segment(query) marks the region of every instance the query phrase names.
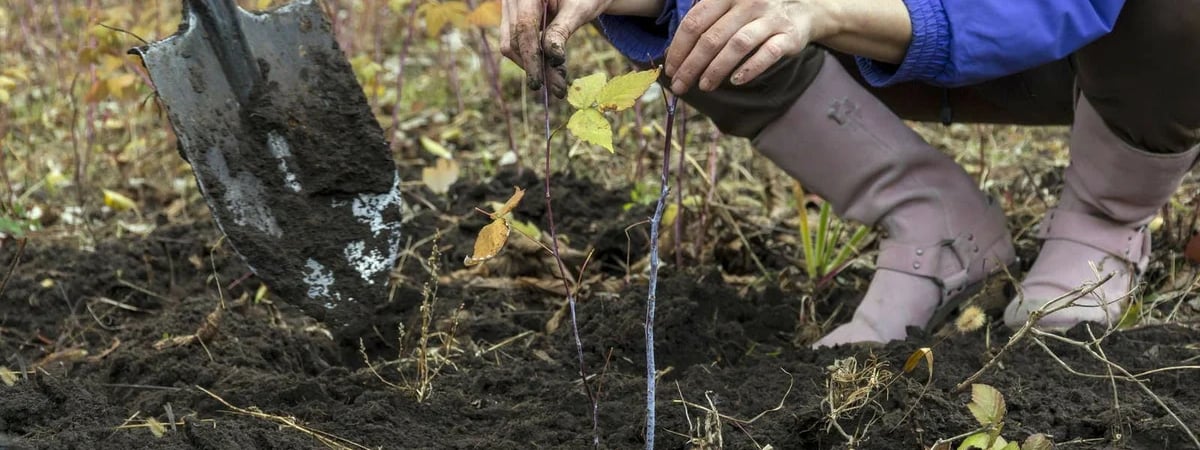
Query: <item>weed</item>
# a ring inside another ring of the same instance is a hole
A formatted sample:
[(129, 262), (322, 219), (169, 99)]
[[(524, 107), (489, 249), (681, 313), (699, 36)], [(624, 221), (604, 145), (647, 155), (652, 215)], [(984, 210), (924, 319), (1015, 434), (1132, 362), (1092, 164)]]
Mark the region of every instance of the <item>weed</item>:
[(800, 212), (799, 227), (806, 272), (810, 280), (814, 281), (814, 287), (822, 286), (843, 269), (852, 258), (858, 255), (871, 229), (862, 225), (851, 227), (834, 216), (831, 205), (827, 202), (820, 202), (816, 230), (812, 229), (807, 209), (808, 199), (802, 187), (797, 181), (794, 185), (794, 199)]
[(940, 441), (933, 446), (934, 449), (948, 448), (953, 441), (962, 440), (957, 450), (1050, 450), (1054, 447), (1049, 437), (1043, 434), (1034, 434), (1030, 436), (1022, 443), (1007, 440), (1001, 436), (1004, 425), (1004, 417), (1007, 412), (1006, 405), (1003, 395), (992, 386), (984, 384), (972, 384), (972, 400), (967, 406), (969, 411), (979, 424), (981, 428), (956, 437)]

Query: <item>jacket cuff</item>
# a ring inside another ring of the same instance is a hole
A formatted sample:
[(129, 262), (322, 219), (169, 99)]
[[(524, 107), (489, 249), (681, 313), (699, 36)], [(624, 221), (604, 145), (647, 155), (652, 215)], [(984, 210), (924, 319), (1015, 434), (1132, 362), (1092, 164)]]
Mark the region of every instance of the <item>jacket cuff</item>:
[(665, 0), (662, 11), (657, 18), (610, 15), (604, 14), (598, 17), (601, 29), (613, 46), (625, 56), (636, 63), (649, 63), (662, 59), (682, 19), (693, 4), (695, 0)]
[(913, 35), (905, 57), (899, 65), (885, 63), (862, 57), (856, 57), (857, 64), (863, 76), (870, 85), (877, 87), (882, 87), (915, 80), (932, 82), (940, 78), (948, 65), (950, 56), (950, 33), (948, 18), (940, 0), (904, 0), (911, 18)]

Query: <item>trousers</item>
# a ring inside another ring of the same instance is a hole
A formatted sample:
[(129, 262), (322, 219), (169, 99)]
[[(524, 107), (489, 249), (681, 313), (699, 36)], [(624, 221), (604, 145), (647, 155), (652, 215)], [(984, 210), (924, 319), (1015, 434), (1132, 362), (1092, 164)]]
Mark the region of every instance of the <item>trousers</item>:
[[(758, 78), (738, 87), (726, 80), (714, 91), (691, 90), (679, 99), (708, 116), (724, 134), (750, 138), (787, 111), (791, 104), (807, 89), (825, 61), (825, 52), (830, 52), (870, 91), (903, 119), (922, 122), (1011, 124), (1018, 125), (1071, 125), (1076, 97), (1084, 94), (1110, 128), (1129, 144), (1153, 153), (1180, 153), (1200, 144), (1200, 0), (1140, 0), (1126, 3), (1112, 31), (1063, 59), (1014, 74), (973, 85), (955, 88), (942, 88), (918, 82), (909, 82), (881, 88), (868, 85), (859, 75), (853, 57), (813, 44), (794, 56), (786, 57)], [(664, 77), (659, 81), (668, 87), (671, 82)]]

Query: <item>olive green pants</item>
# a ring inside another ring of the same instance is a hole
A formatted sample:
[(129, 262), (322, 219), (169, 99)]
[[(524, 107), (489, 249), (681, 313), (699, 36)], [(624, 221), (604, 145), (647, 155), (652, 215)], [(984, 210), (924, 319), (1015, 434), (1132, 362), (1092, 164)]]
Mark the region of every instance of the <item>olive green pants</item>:
[[(912, 82), (877, 89), (858, 81), (906, 120), (1029, 125), (1069, 125), (1072, 121), (1076, 94), (1082, 92), (1117, 135), (1136, 147), (1158, 153), (1179, 153), (1200, 144), (1200, 0), (1141, 0), (1126, 2), (1112, 32), (1087, 45), (1069, 57), (1016, 74), (965, 87), (948, 89)], [(805, 91), (820, 69), (827, 49), (815, 45), (781, 62), (752, 82), (739, 87), (726, 82), (712, 93), (693, 89), (680, 99), (712, 119), (719, 129), (726, 134), (750, 138), (782, 114)], [(835, 57), (857, 78), (859, 72), (852, 57), (834, 52)]]

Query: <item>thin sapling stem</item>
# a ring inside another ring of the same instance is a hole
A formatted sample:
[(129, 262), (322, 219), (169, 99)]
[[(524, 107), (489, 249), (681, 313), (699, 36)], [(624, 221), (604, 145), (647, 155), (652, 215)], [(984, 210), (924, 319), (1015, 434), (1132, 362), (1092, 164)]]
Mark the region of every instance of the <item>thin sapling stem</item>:
[[(551, 180), (551, 162), (553, 131), (551, 127), (550, 112), (550, 98), (548, 85), (541, 88), (544, 113), (545, 151), (545, 158), (544, 195), (546, 206), (546, 213), (551, 241), (551, 249), (558, 268), (560, 278), (565, 286), (573, 336), (576, 346), (580, 379), (590, 403), (592, 415), (593, 446), (599, 448), (600, 444), (600, 439), (598, 415), (598, 400), (587, 379), (587, 372), (583, 349), (578, 326), (576, 308), (576, 296), (566, 272), (566, 267), (560, 253), (552, 207)], [(542, 29), (545, 29), (547, 17), (549, 13), (548, 3), (543, 3), (544, 9), (542, 17)], [(548, 68), (543, 55), (542, 62), (542, 72), (545, 73)]]
[(685, 162), (687, 129), (686, 105), (679, 105), (676, 114), (680, 125), (678, 134), (679, 148), (678, 162), (676, 166), (676, 211), (674, 223), (674, 228), (673, 251), (675, 255), (676, 267), (683, 266), (682, 246), (684, 209), (683, 210), (684, 182), (683, 177), (686, 170)]
[(655, 408), (656, 378), (654, 339), (654, 323), (659, 264), (659, 231), (665, 206), (669, 193), (669, 179), (672, 132), (678, 98), (671, 95), (667, 107), (667, 114), (664, 137), (664, 147), (660, 187), (660, 192), (654, 215), (651, 220), (649, 289), (647, 298), (645, 330), (646, 342), (647, 385), (646, 394), (646, 450), (653, 450), (656, 418)]

